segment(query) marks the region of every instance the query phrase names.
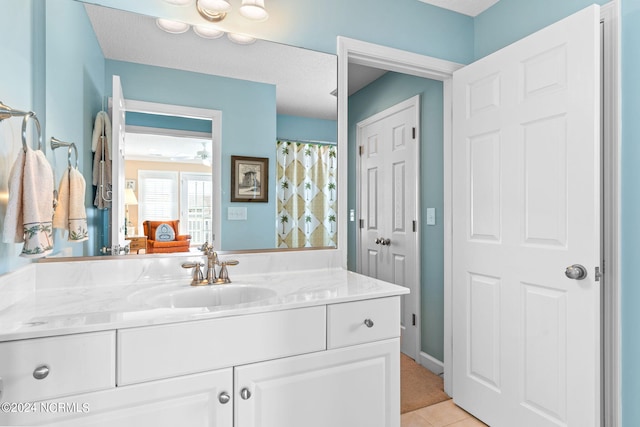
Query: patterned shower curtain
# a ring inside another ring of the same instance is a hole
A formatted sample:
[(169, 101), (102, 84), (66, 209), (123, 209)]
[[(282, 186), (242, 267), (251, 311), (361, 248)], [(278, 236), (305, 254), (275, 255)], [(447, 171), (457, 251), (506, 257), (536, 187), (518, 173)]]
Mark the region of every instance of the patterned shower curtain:
[(277, 141), (277, 220), (277, 247), (282, 248), (336, 246), (337, 241), (336, 222), (337, 196), (336, 178), (337, 168), (336, 147), (332, 145), (316, 144), (286, 141)]

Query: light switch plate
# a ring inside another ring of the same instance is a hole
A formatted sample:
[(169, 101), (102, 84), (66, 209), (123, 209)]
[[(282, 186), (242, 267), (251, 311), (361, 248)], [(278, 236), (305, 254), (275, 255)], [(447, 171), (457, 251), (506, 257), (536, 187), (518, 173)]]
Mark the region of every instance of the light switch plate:
[(435, 208), (427, 208), (426, 213), (427, 213), (426, 218), (426, 224), (429, 225), (435, 225), (436, 223), (436, 212)]
[(247, 220), (247, 208), (245, 207), (228, 207), (228, 220)]

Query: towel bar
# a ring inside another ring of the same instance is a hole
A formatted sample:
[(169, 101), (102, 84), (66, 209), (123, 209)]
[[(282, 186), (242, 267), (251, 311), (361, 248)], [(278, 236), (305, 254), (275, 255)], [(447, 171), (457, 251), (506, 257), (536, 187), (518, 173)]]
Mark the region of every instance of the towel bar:
[(62, 147), (68, 147), (68, 167), (70, 168), (72, 167), (71, 160), (71, 154), (73, 148), (76, 160), (75, 165), (76, 170), (78, 167), (78, 152), (76, 144), (72, 142), (68, 142), (62, 141), (52, 136), (50, 142), (52, 150)]
[(23, 117), (22, 130), (22, 142), (25, 153), (27, 149), (27, 126), (30, 119), (31, 119), (35, 122), (38, 135), (38, 150), (42, 150), (42, 141), (41, 128), (40, 123), (34, 112), (17, 110), (10, 107), (0, 101), (0, 121), (13, 117)]

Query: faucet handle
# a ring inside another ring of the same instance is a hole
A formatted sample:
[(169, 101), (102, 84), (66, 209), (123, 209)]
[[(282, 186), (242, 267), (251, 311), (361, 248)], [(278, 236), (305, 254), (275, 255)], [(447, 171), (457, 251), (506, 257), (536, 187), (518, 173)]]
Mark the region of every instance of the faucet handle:
[(219, 263), (221, 268), (218, 277), (218, 282), (221, 283), (231, 283), (228, 273), (227, 265), (231, 266), (240, 264), (239, 263), (239, 261), (235, 260), (230, 260), (226, 261), (223, 261)]
[(207, 284), (207, 282), (204, 278), (204, 276), (201, 268), (204, 264), (201, 262), (195, 261), (197, 262), (187, 262), (182, 264), (182, 268), (194, 268), (193, 273), (191, 285), (194, 286), (200, 285)]

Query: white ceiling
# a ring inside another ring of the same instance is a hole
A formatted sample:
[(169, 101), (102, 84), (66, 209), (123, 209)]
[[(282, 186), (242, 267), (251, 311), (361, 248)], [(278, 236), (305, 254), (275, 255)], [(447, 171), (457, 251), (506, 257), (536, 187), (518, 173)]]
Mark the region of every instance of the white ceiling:
[(499, 1), (500, 0), (419, 0), (421, 1), (436, 6), (474, 17), (481, 13)]
[(278, 113), (300, 116), (335, 120), (337, 116), (337, 98), (330, 93), (337, 88), (337, 56), (260, 40), (250, 45), (239, 45), (229, 41), (226, 37), (215, 39), (203, 39), (191, 31), (178, 35), (166, 33), (157, 27), (154, 18), (120, 10), (84, 4), (105, 58), (228, 77), (276, 85), (276, 100)]

